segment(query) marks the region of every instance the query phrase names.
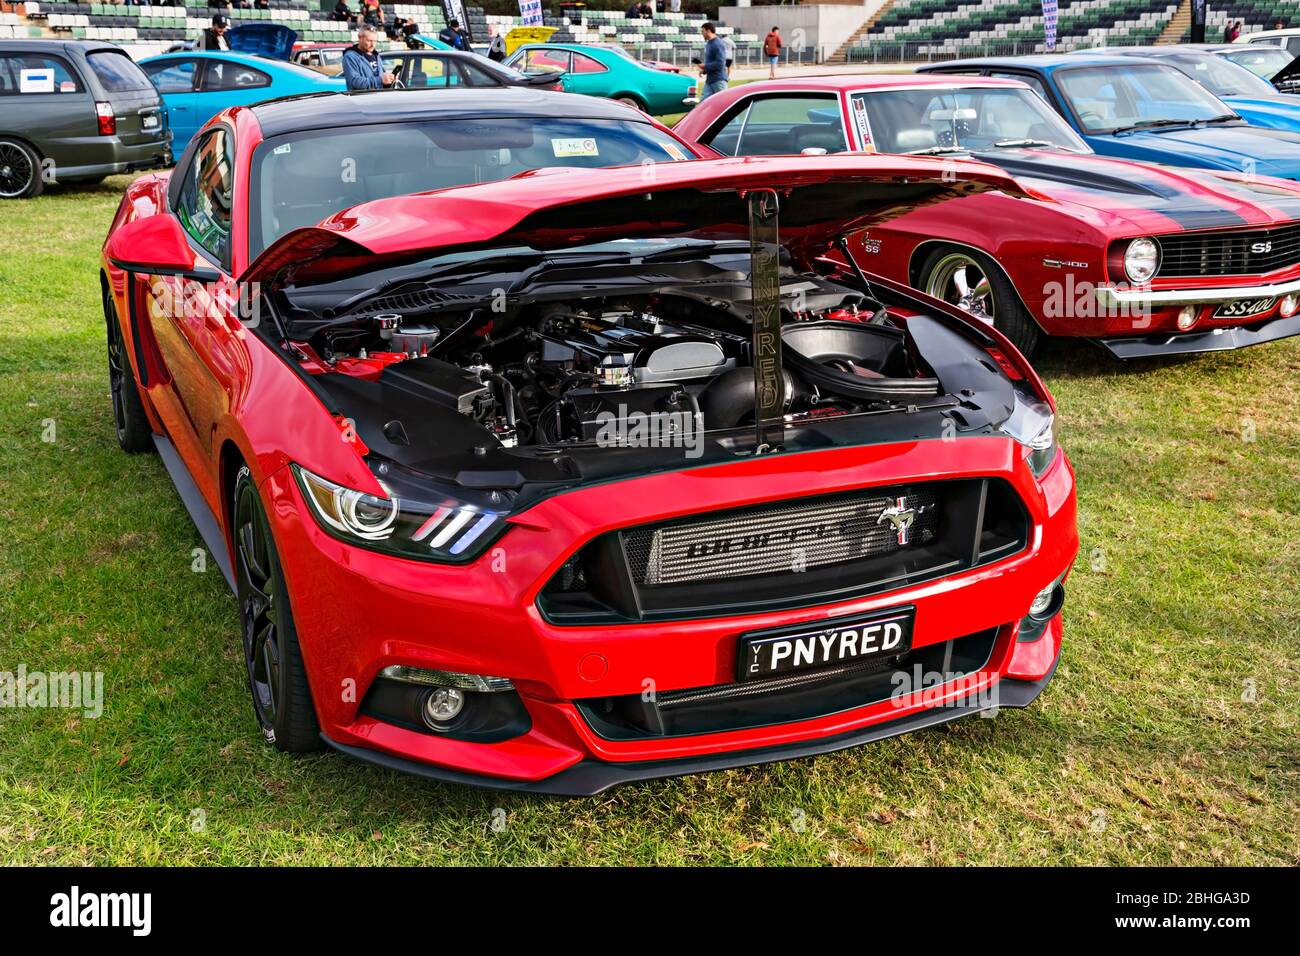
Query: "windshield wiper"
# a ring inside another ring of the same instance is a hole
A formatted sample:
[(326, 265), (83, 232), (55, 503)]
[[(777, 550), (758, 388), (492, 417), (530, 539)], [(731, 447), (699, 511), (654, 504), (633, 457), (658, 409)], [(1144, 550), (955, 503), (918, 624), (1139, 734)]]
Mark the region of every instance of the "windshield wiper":
[(930, 148), (908, 151), (907, 155), (939, 155), (949, 153), (965, 153), (970, 151), (967, 147), (955, 146), (936, 146)]
[(1111, 130), (1112, 134), (1124, 133), (1142, 129), (1176, 126), (1185, 126), (1194, 125), (1199, 121), (1193, 120), (1158, 119), (1142, 121), (1128, 126), (1119, 127)]
[(1024, 139), (998, 141), (992, 144), (996, 148), (1048, 147), (1056, 147), (1057, 144), (1049, 141), (1038, 139), (1026, 138)]
[(1233, 113), (1227, 113), (1203, 121), (1208, 124), (1213, 123), (1220, 123), (1236, 121), (1243, 121), (1244, 119), (1241, 115)]

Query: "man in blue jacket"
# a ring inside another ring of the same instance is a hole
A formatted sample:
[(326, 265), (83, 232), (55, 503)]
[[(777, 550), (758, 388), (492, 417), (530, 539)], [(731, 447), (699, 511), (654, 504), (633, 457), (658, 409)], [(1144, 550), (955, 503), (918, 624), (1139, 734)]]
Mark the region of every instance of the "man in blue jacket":
[(701, 32), (705, 42), (703, 62), (699, 68), (705, 82), (700, 97), (701, 101), (728, 88), (728, 75), (725, 49), (721, 40), (717, 37), (715, 25), (711, 22), (705, 22), (701, 27)]
[(345, 50), (342, 60), (343, 73), (348, 90), (376, 90), (391, 87), (394, 82), (394, 75), (385, 69), (383, 62), (376, 50), (377, 32), (374, 27), (368, 24), (362, 24), (358, 29), (358, 38), (356, 44)]
[(455, 50), (466, 51), (470, 49), (468, 41), (464, 32), (460, 27), (458, 20), (453, 18), (448, 21), (446, 27), (438, 33), (438, 39)]

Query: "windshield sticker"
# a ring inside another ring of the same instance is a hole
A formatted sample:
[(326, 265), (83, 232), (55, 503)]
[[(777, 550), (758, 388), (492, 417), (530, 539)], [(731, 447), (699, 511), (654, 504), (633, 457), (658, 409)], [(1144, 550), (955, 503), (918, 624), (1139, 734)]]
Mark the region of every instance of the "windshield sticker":
[(273, 148), (273, 155), (278, 155), (290, 153), (292, 144), (290, 143), (286, 143)]
[(20, 93), (51, 93), (55, 92), (54, 81), (54, 70), (50, 68), (43, 68), (39, 69), (20, 69)]
[(76, 82), (64, 80), (60, 84), (59, 89), (61, 93), (76, 93)]
[(551, 138), (553, 154), (556, 158), (583, 157), (597, 157), (599, 153), (596, 141), (591, 138)]
[(665, 142), (663, 145), (664, 151), (675, 161), (687, 160), (687, 156), (675, 143)]
[(866, 110), (865, 99), (861, 96), (853, 98), (853, 114), (858, 135), (864, 150), (874, 152), (875, 150), (873, 142)]

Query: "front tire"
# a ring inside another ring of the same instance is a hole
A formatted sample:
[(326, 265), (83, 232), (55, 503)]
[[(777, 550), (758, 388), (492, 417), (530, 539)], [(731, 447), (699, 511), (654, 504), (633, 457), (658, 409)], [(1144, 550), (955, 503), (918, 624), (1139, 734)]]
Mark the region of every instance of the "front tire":
[(140, 396), (137, 383), (126, 353), (124, 339), (110, 292), (104, 290), (103, 305), (107, 328), (107, 352), (110, 390), (116, 436), (122, 450), (132, 454), (154, 451), (153, 433)]
[(646, 112), (646, 106), (636, 97), (628, 95), (623, 95), (615, 97), (615, 101), (638, 110), (642, 112)]
[(260, 496), (247, 466), (240, 466), (234, 485), (232, 509), (235, 547), (237, 596), (240, 610), (244, 662), (255, 713), (266, 741), (283, 752), (306, 753), (320, 749), (319, 725), (310, 692), (283, 573)]
[(39, 157), (33, 148), (20, 140), (8, 138), (0, 138), (0, 199), (17, 199), (32, 198), (43, 192), (44, 184)]
[(1039, 343), (1042, 332), (1021, 301), (1014, 287), (997, 264), (984, 254), (954, 247), (940, 247), (929, 253), (921, 267), (919, 287), (928, 294), (958, 307), (1005, 334), (1027, 358), (1031, 355)]

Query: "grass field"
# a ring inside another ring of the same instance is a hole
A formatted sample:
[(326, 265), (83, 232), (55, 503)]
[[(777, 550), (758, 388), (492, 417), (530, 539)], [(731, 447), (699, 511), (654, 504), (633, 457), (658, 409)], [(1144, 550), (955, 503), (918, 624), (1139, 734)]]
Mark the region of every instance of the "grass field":
[(1054, 345), (1038, 361), (1063, 410), (1063, 441), (1078, 471), (1083, 552), (1069, 589), (1064, 658), (1053, 684), (1033, 707), (808, 760), (628, 787), (591, 800), (542, 799), (474, 791), (404, 777), (330, 754), (294, 760), (261, 745), (242, 677), (234, 602), (216, 570), (193, 572), (191, 551), (201, 543), (156, 457), (121, 454), (111, 430), (97, 275), (98, 251), (125, 177), (85, 191), (53, 190), (37, 201), (0, 204), (0, 409), (10, 424), (0, 449), (0, 671), (103, 671), (106, 707), (98, 720), (67, 710), (0, 709), (0, 863), (77, 863), (909, 864), (1300, 864), (1300, 604), (1295, 593), (1300, 565), (1300, 341), (1180, 363), (1115, 364), (1084, 345)]

